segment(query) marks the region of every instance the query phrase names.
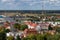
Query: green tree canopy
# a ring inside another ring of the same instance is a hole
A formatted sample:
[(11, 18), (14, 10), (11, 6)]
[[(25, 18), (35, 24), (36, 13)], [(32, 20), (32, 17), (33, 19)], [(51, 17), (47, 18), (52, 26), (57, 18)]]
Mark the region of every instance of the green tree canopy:
[(7, 40), (14, 40), (14, 37), (13, 36), (9, 36), (8, 38), (7, 36)]
[(20, 29), (20, 24), (19, 23), (15, 23), (14, 26), (14, 28), (18, 29), (19, 31)]
[(0, 26), (0, 40), (6, 40), (6, 35), (5, 28), (2, 26)]
[(21, 39), (18, 35), (16, 40), (21, 40)]
[(20, 30), (24, 30), (28, 28), (28, 26), (24, 24), (22, 26), (21, 24)]

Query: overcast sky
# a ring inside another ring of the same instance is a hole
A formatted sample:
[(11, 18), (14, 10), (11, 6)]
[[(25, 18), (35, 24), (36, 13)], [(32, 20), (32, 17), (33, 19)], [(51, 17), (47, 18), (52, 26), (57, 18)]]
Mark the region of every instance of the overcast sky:
[[(48, 10), (60, 10), (60, 0), (0, 0), (0, 10), (43, 10), (41, 9)], [(45, 7), (42, 7), (43, 6)]]

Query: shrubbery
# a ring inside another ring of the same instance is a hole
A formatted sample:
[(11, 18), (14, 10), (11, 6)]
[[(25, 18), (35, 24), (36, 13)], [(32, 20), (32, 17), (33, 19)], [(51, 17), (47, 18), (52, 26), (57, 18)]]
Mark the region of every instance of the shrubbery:
[(14, 37), (13, 36), (9, 36), (8, 38), (7, 36), (7, 40), (14, 40)]
[(22, 31), (28, 28), (28, 26), (24, 24), (23, 25), (18, 23), (15, 23), (14, 25), (14, 29), (15, 28), (19, 30), (23, 30)]
[(0, 27), (0, 40), (6, 40), (6, 35), (5, 28), (4, 27)]
[[(16, 40), (60, 40), (60, 33), (58, 34), (52, 35), (48, 33), (44, 33), (46, 34), (30, 34), (26, 37), (20, 39), (20, 37), (18, 35), (17, 38)], [(12, 36), (6, 37), (6, 33), (4, 28), (2, 28), (4, 27), (0, 28), (0, 40), (14, 40), (14, 37)]]
[(47, 34), (45, 34), (41, 35), (43, 34), (32, 35), (34, 34), (30, 35), (22, 39), (23, 40), (60, 40), (60, 35), (58, 34), (53, 35)]

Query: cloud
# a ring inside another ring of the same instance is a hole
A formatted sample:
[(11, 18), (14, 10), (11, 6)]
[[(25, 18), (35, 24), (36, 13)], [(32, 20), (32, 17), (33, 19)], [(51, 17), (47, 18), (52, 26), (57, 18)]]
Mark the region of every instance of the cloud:
[(49, 2), (51, 6), (57, 6), (55, 7), (60, 6), (60, 0), (50, 0), (50, 2)]
[[(18, 8), (18, 9), (22, 7), (23, 8), (24, 7), (28, 7), (29, 8), (30, 7), (31, 8), (36, 6), (39, 7), (37, 6), (42, 7), (43, 3), (45, 7), (46, 6), (47, 8), (47, 5), (51, 7), (56, 6), (54, 7), (59, 6), (60, 6), (60, 0), (1, 0), (0, 4), (1, 2), (2, 4), (1, 5), (5, 4), (3, 5), (5, 6), (9, 6), (11, 8)], [(26, 5), (25, 6), (25, 4), (26, 4)]]
[(39, 5), (42, 4), (46, 4), (44, 5), (49, 4), (51, 6), (55, 6), (53, 5), (57, 6), (55, 5), (59, 6), (56, 4), (59, 4), (60, 2), (60, 0), (19, 0), (22, 1), (24, 3), (29, 4), (27, 5), (33, 6), (39, 4)]
[(26, 2), (30, 2), (34, 0), (20, 0)]
[(21, 3), (19, 2), (14, 2), (17, 0), (0, 0), (1, 1), (0, 4), (3, 6), (5, 7), (3, 8), (8, 7), (7, 9), (11, 9), (15, 8), (16, 10), (17, 6), (21, 5)]
[[(15, 5), (16, 4), (17, 5), (24, 3), (25, 3), (31, 6), (39, 4), (39, 5), (42, 4), (47, 4), (47, 3), (51, 5), (54, 4), (52, 5), (56, 5), (60, 3), (59, 0), (18, 0), (20, 1), (17, 0), (19, 2), (15, 2), (16, 0), (1, 0), (3, 4), (4, 3), (11, 5)], [(21, 2), (22, 2), (22, 3), (21, 3)]]
[(22, 1), (24, 3), (25, 3), (31, 6), (38, 4), (40, 4), (40, 1), (38, 0), (19, 0)]
[(14, 5), (19, 4), (14, 1), (16, 0), (1, 0), (1, 3), (7, 5)]
[(60, 1), (60, 0), (48, 0), (51, 1)]
[(3, 2), (9, 1), (7, 0), (0, 0)]
[(14, 2), (16, 0), (0, 0), (3, 2)]

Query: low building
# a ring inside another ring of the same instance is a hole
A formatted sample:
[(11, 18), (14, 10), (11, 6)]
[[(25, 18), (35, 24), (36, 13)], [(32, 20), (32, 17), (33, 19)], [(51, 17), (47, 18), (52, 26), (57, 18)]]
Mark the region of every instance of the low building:
[(30, 22), (26, 22), (26, 25), (28, 25), (28, 29), (32, 29), (39, 30), (48, 30), (49, 23), (47, 22), (42, 22), (37, 24), (37, 23)]

